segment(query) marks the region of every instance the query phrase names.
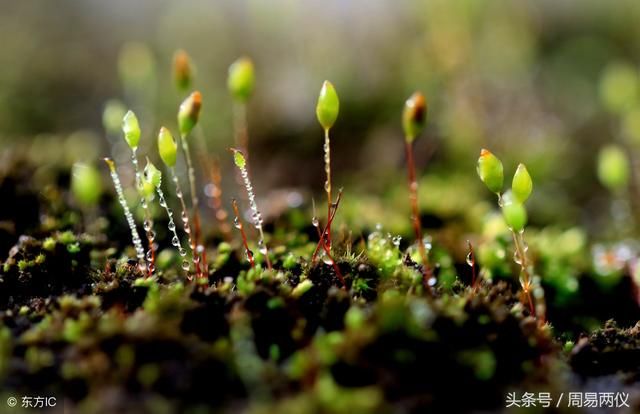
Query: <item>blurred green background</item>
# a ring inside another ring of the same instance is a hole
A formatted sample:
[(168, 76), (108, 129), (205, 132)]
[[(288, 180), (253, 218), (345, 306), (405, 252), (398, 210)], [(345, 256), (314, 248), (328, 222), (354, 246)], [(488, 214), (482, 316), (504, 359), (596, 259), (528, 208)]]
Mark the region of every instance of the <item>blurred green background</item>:
[[(251, 56), (256, 66), (257, 86), (248, 108), (252, 169), (258, 193), (293, 186), (321, 195), (323, 181), (322, 132), (315, 118), (315, 102), (323, 79), (333, 81), (341, 100), (341, 113), (331, 135), (334, 186), (345, 186), (346, 193), (374, 196), (389, 193), (403, 208), (405, 183), (403, 141), (399, 120), (403, 102), (414, 90), (423, 90), (429, 103), (428, 128), (415, 144), (419, 173), (431, 175), (423, 197), (458, 208), (471, 208), (475, 198), (491, 199), (475, 175), (475, 164), (480, 148), (487, 147), (502, 158), (509, 178), (519, 161), (527, 164), (536, 184), (530, 207), (532, 224), (584, 225), (590, 233), (606, 239), (612, 215), (632, 216), (627, 200), (639, 199), (633, 193), (612, 195), (598, 183), (595, 166), (598, 149), (611, 141), (622, 145), (632, 159), (640, 143), (640, 4), (637, 0), (515, 1), (502, 0), (358, 1), (157, 1), (0, 1), (0, 139), (4, 159), (26, 153), (45, 170), (33, 178), (46, 181), (48, 168), (67, 168), (76, 160), (95, 162), (110, 153), (120, 160), (126, 179), (128, 153), (120, 136), (107, 139), (101, 121), (106, 101), (117, 98), (138, 113), (143, 129), (142, 151), (155, 154), (155, 135), (162, 124), (174, 129), (176, 108), (183, 97), (176, 91), (171, 68), (173, 53), (181, 47), (189, 53), (197, 71), (194, 86), (203, 92), (202, 128), (210, 150), (222, 158), (225, 172), (232, 168), (226, 148), (233, 144), (231, 100), (226, 89), (227, 67), (241, 55)], [(375, 207), (364, 198), (360, 205), (364, 212)], [(232, 189), (233, 177), (226, 173), (225, 186)], [(614, 230), (616, 235), (632, 226), (624, 224)]]

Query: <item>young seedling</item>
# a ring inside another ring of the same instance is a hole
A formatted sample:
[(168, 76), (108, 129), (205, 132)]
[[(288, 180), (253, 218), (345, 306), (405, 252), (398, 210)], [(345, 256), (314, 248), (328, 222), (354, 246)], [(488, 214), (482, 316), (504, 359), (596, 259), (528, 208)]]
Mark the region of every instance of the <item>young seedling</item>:
[(327, 195), (327, 225), (325, 234), (327, 247), (331, 251), (331, 229), (329, 221), (331, 214), (333, 202), (332, 201), (331, 173), (330, 140), (329, 131), (335, 123), (339, 112), (339, 99), (335, 89), (331, 82), (325, 80), (322, 86), (317, 103), (316, 110), (317, 119), (324, 130), (324, 158), (326, 177), (324, 188)]
[(272, 268), (269, 257), (267, 243), (266, 245), (263, 229), (263, 220), (255, 201), (255, 196), (251, 182), (247, 170), (247, 161), (243, 154), (240, 150), (232, 148), (232, 150), (234, 157), (234, 162), (240, 172), (247, 194), (250, 208), (252, 212), (252, 218), (254, 226), (259, 232), (258, 248), (261, 254), (264, 256), (268, 269)]
[(133, 244), (136, 251), (136, 255), (138, 260), (138, 265), (141, 271), (145, 270), (144, 262), (145, 258), (145, 254), (140, 237), (137, 230), (134, 218), (128, 206), (123, 190), (121, 182), (117, 173), (115, 162), (109, 158), (103, 158), (108, 167), (118, 198), (118, 200), (122, 207), (125, 215), (126, 220), (130, 229)]
[(193, 78), (193, 70), (189, 56), (185, 50), (179, 49), (174, 55), (173, 63), (174, 77), (175, 83), (178, 90), (182, 92), (186, 92), (191, 86)]
[(143, 176), (143, 192), (148, 195), (150, 193), (156, 192), (158, 196), (160, 206), (164, 208), (168, 218), (168, 222), (167, 227), (172, 235), (171, 244), (177, 249), (182, 260), (182, 266), (183, 270), (188, 272), (190, 266), (188, 261), (184, 259), (186, 256), (186, 250), (181, 245), (177, 232), (173, 216), (173, 210), (168, 205), (161, 187), (162, 181), (162, 172), (152, 164), (147, 157), (147, 163), (144, 169)]
[(405, 137), (405, 149), (408, 173), (409, 198), (412, 210), (412, 222), (417, 243), (423, 266), (423, 276), (426, 283), (430, 274), (430, 269), (429, 260), (422, 234), (422, 229), (418, 204), (418, 185), (416, 175), (413, 153), (413, 143), (424, 127), (426, 120), (427, 105), (423, 94), (419, 92), (415, 92), (405, 103), (402, 118), (402, 124)]
[(253, 92), (255, 81), (254, 65), (250, 58), (246, 57), (241, 57), (231, 64), (228, 70), (227, 86), (234, 101), (233, 107), (235, 144), (238, 149), (242, 150), (246, 157), (249, 158), (249, 143), (247, 119), (247, 102)]
[[(533, 267), (527, 256), (528, 247), (524, 239), (524, 231), (527, 221), (527, 214), (524, 204), (531, 195), (533, 186), (532, 180), (524, 164), (519, 164), (512, 180), (511, 190), (502, 193), (504, 177), (503, 166), (500, 160), (488, 150), (482, 148), (478, 162), (477, 169), (478, 174), (489, 190), (496, 194), (498, 198), (498, 203), (501, 209), (506, 223), (513, 237), (515, 251), (513, 260), (521, 267), (519, 280), (531, 313), (543, 321), (546, 309), (543, 290), (539, 283), (539, 276), (532, 277)], [(532, 296), (532, 292), (535, 299), (535, 306)]]
[[(193, 252), (194, 258), (194, 263), (196, 263), (196, 273), (198, 277), (202, 276), (199, 269), (200, 256), (204, 251), (204, 247), (200, 244), (201, 228), (201, 223), (199, 211), (199, 206), (196, 182), (195, 172), (189, 147), (189, 142), (188, 137), (198, 121), (201, 108), (202, 98), (200, 92), (195, 91), (184, 100), (180, 106), (178, 114), (178, 122), (181, 139), (182, 148), (185, 154), (187, 164), (194, 223), (195, 231), (194, 238), (195, 248)], [(188, 221), (188, 215), (185, 208), (184, 212)], [(177, 178), (174, 173), (174, 182), (177, 182)]]
[[(315, 250), (312, 257), (312, 263), (315, 263), (318, 254), (321, 248), (327, 247), (326, 241), (327, 239), (327, 232), (329, 227), (333, 221), (339, 207), (343, 192), (341, 187), (338, 192), (337, 198), (332, 211), (331, 215), (328, 220), (328, 224), (325, 228), (321, 235)], [(314, 219), (319, 227), (319, 221), (315, 213), (315, 202), (314, 205)], [(314, 222), (314, 226), (316, 225)]]
[(176, 195), (181, 205), (181, 217), (184, 231), (188, 238), (188, 242), (191, 249), (196, 276), (200, 276), (199, 267), (199, 257), (197, 254), (197, 248), (192, 234), (189, 217), (183, 194), (175, 169), (177, 158), (177, 144), (170, 132), (167, 128), (161, 127), (158, 136), (158, 148), (160, 157), (169, 170), (173, 183), (174, 181)]
[(143, 209), (145, 218), (144, 223), (144, 228), (148, 243), (148, 248), (146, 256), (148, 275), (152, 276), (155, 270), (155, 266), (154, 262), (155, 256), (155, 232), (153, 229), (153, 218), (148, 206), (148, 196), (143, 193), (142, 182), (142, 175), (140, 171), (139, 164), (137, 157), (137, 151), (141, 134), (139, 122), (135, 114), (130, 109), (124, 116), (122, 122), (122, 129), (125, 140), (131, 150), (131, 159), (135, 174), (135, 180), (136, 188), (141, 196), (141, 205)]
[(241, 235), (243, 246), (245, 250), (246, 256), (249, 262), (250, 262), (251, 268), (254, 268), (255, 266), (253, 254), (248, 245), (247, 237), (241, 220), (241, 216), (235, 199), (232, 199), (232, 206), (235, 214), (234, 221), (234, 225), (239, 231)]

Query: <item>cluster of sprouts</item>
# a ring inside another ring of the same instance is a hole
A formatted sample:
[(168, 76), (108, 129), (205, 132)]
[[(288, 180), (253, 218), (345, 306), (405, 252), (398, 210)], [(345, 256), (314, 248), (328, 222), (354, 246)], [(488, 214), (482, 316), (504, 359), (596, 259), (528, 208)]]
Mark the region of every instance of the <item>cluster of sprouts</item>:
[(504, 173), (502, 162), (492, 153), (486, 149), (482, 149), (478, 160), (477, 171), (480, 178), (491, 192), (495, 193), (498, 198), (498, 204), (502, 211), (506, 223), (512, 235), (514, 246), (514, 260), (520, 267), (520, 275), (519, 279), (523, 294), (529, 307), (531, 314), (537, 316), (539, 320), (544, 321), (546, 310), (543, 290), (540, 284), (540, 277), (534, 274), (533, 267), (527, 255), (528, 247), (524, 238), (524, 231), (527, 221), (527, 213), (524, 204), (532, 193), (533, 183), (525, 164), (519, 164), (513, 177), (511, 189), (503, 192)]

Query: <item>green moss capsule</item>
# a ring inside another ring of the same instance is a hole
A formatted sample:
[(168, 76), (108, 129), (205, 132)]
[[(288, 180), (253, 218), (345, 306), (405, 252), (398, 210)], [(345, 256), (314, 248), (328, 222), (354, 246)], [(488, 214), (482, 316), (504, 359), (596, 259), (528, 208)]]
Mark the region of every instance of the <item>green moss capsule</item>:
[(427, 105), (426, 100), (423, 94), (419, 92), (415, 92), (405, 103), (402, 118), (402, 122), (405, 138), (408, 142), (412, 142), (420, 133), (424, 127), (426, 122)]
[(71, 190), (76, 200), (81, 204), (85, 206), (95, 206), (99, 200), (102, 193), (102, 180), (100, 174), (94, 166), (81, 162), (77, 162), (72, 166), (71, 181)]
[(508, 193), (503, 196), (502, 212), (507, 225), (513, 232), (519, 232), (523, 230), (527, 222), (527, 213), (525, 208), (522, 203), (517, 200), (512, 194)]
[(331, 82), (327, 81), (324, 81), (317, 101), (316, 112), (317, 118), (322, 127), (326, 130), (330, 129), (334, 124), (337, 118), (339, 111), (339, 99), (335, 89)]
[(248, 57), (242, 57), (231, 64), (228, 71), (227, 86), (232, 96), (237, 100), (241, 102), (246, 102), (249, 98), (252, 95), (255, 83), (254, 63)]
[(630, 167), (627, 155), (623, 149), (616, 145), (609, 145), (602, 148), (599, 153), (597, 171), (599, 179), (603, 185), (612, 191), (618, 191), (627, 187), (630, 175)]
[(123, 118), (126, 112), (126, 108), (122, 102), (118, 100), (110, 100), (106, 102), (103, 112), (102, 119), (103, 126), (106, 132), (110, 134), (119, 134)]
[(512, 192), (514, 197), (518, 202), (523, 203), (528, 199), (532, 192), (533, 185), (532, 180), (525, 165), (521, 163), (519, 164), (515, 173), (513, 177), (512, 184)]
[(196, 125), (198, 121), (200, 113), (202, 101), (202, 97), (200, 91), (195, 91), (188, 96), (182, 103), (180, 106), (178, 114), (178, 120), (179, 130), (182, 137), (186, 137)]
[(176, 163), (177, 155), (177, 144), (170, 132), (167, 128), (161, 126), (158, 136), (158, 148), (159, 154), (163, 162), (169, 167), (174, 167)]
[(139, 123), (137, 118), (135, 114), (130, 110), (123, 116), (122, 122), (122, 130), (124, 134), (124, 137), (127, 143), (132, 150), (136, 150), (138, 146), (140, 139), (141, 133)]
[(149, 197), (153, 195), (156, 188), (160, 186), (162, 177), (161, 171), (153, 165), (147, 157), (147, 162), (143, 172), (142, 183), (142, 191), (144, 196)]
[(243, 170), (246, 166), (246, 160), (242, 152), (234, 149), (233, 151), (234, 153), (234, 162), (237, 167)]
[(503, 171), (503, 166), (500, 160), (492, 153), (486, 149), (482, 149), (478, 161), (477, 168), (477, 172), (481, 180), (483, 181), (490, 191), (499, 194), (502, 190), (504, 178)]

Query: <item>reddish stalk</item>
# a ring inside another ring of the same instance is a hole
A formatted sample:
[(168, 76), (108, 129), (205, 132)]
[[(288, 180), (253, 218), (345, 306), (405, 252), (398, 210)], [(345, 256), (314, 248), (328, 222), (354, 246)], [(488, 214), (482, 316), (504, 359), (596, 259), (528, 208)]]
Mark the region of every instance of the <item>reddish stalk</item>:
[(530, 291), (531, 285), (531, 278), (529, 274), (527, 260), (525, 251), (521, 244), (520, 238), (517, 236), (516, 232), (512, 231), (516, 253), (519, 258), (520, 262), (521, 270), (523, 277), (521, 281), (521, 285), (529, 306), (530, 312), (532, 316), (536, 316), (535, 307), (531, 295)]
[(423, 275), (425, 284), (431, 272), (427, 255), (423, 240), (418, 204), (418, 184), (416, 179), (415, 166), (413, 156), (412, 143), (408, 141), (405, 141), (405, 146), (408, 172), (409, 196), (412, 209), (412, 221), (416, 238), (418, 243), (418, 250), (423, 262)]
[(244, 248), (245, 248), (246, 254), (252, 268), (256, 267), (255, 266), (253, 254), (249, 248), (247, 239), (242, 222), (240, 217), (240, 213), (235, 199), (232, 199), (232, 204), (235, 215), (235, 224), (239, 231), (241, 235)]
[(343, 286), (343, 289), (347, 290), (346, 289), (346, 283), (344, 278), (336, 262), (331, 255), (330, 251), (328, 247), (321, 234), (319, 226), (315, 226), (317, 230), (317, 232), (322, 244), (322, 246), (327, 256), (331, 261), (332, 266), (337, 276), (341, 282)]
[(328, 219), (327, 225), (322, 233), (321, 232), (320, 239), (312, 257), (312, 263), (315, 263), (318, 254), (321, 247), (325, 244), (324, 241), (328, 236), (328, 232), (335, 216), (337, 212), (339, 206), (343, 191), (340, 189), (337, 197), (335, 205)]

